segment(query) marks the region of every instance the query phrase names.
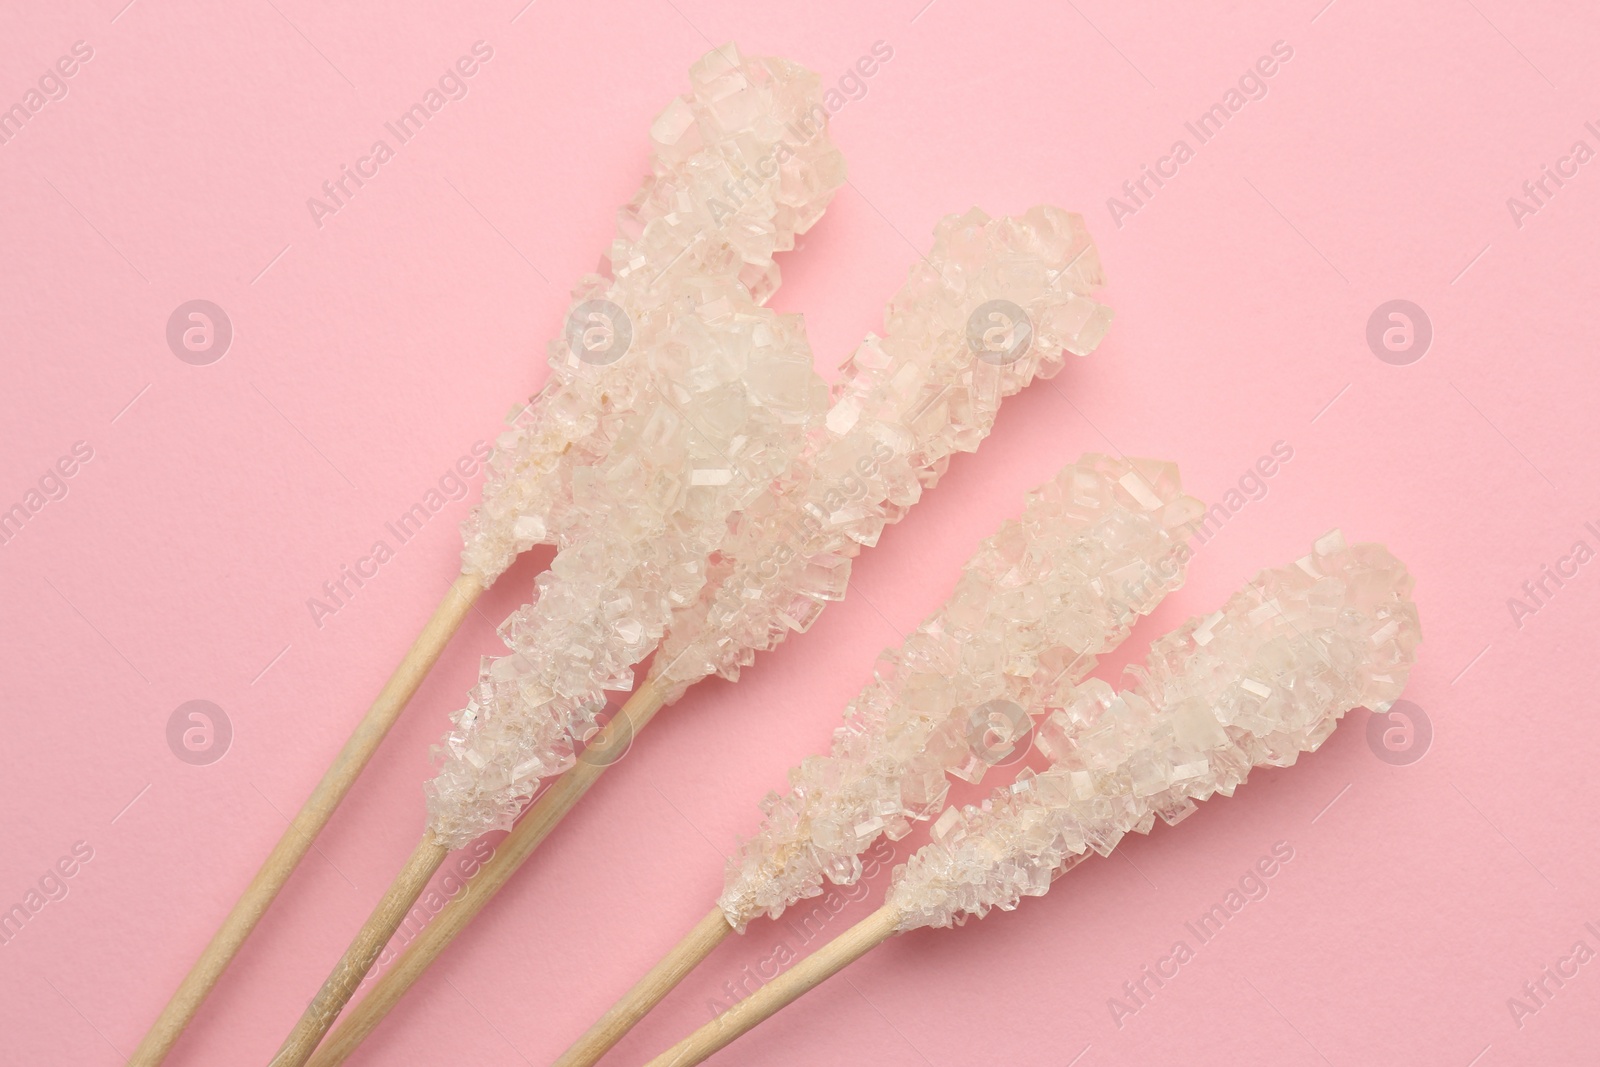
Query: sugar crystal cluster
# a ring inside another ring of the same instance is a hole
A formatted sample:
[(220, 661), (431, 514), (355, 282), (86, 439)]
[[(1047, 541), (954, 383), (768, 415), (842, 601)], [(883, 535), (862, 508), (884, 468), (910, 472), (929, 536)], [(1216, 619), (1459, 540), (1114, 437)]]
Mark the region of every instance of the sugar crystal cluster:
[(1230, 795), (1256, 765), (1286, 766), (1327, 739), (1344, 713), (1358, 705), (1385, 712), (1403, 690), (1421, 635), (1408, 572), (1382, 545), (1346, 543), (1337, 530), (1317, 541), (1312, 552), (1291, 567), (1263, 572), (1215, 613), (1191, 621), (1154, 644), (1144, 667), (1131, 669), (1136, 685), (1118, 694), (1099, 680), (1077, 686), (1050, 715), (1035, 742), (1052, 763), (1043, 773), (1024, 772), (980, 806), (948, 810), (935, 826), (934, 840), (896, 870), (888, 901), (900, 914), (899, 930), (952, 925), (1045, 892), (1053, 879), (1092, 852), (1107, 856), (1126, 832), (1149, 832), (1158, 817), (1175, 824), (1213, 794)]
[[(510, 445), (469, 540), (500, 568), (515, 551), (555, 532), (559, 552), (537, 583), (535, 599), (500, 627), (510, 654), (483, 662), (478, 683), (437, 753), (443, 766), (427, 788), (430, 829), (455, 847), (490, 829), (508, 827), (541, 779), (571, 767), (575, 744), (593, 733), (608, 690), (631, 690), (634, 666), (657, 646), (674, 610), (697, 603), (734, 514), (750, 506), (793, 461), (827, 414), (828, 392), (816, 374), (799, 316), (779, 316), (757, 302), (777, 282), (770, 257), (816, 217), (837, 183), (820, 127), (811, 140), (779, 153), (817, 95), (816, 78), (782, 61), (743, 61), (726, 49), (710, 54), (694, 70), (695, 93), (670, 107), (655, 127), (657, 173), (626, 216), (611, 257), (616, 280), (605, 290), (630, 322), (630, 345), (611, 371), (553, 352), (555, 389), (542, 394), (541, 412)], [(734, 178), (773, 172), (767, 186), (731, 186)]]
[(824, 877), (837, 884), (853, 882), (863, 871), (859, 857), (882, 833), (896, 840), (943, 808), (949, 774), (976, 783), (1030, 725), (990, 714), (998, 706), (1020, 710), (1049, 707), (1077, 682), (1183, 579), (1189, 533), (1202, 505), (1181, 493), (1177, 469), (1172, 464), (1088, 454), (1030, 495), (1022, 519), (1006, 522), (968, 561), (951, 597), (903, 643), (879, 657), (872, 682), (847, 709), (828, 756), (811, 756), (790, 772), (790, 791), (766, 797), (762, 829), (731, 858), (721, 906), (729, 921), (740, 929), (757, 914), (777, 915), (794, 902), (820, 893)]
[[(691, 70), (691, 91), (668, 106), (651, 128), (651, 171), (631, 203), (618, 213), (618, 230), (600, 274), (585, 276), (575, 288), (564, 334), (549, 344), (550, 375), (540, 392), (497, 439), (480, 502), (463, 524), (463, 570), (492, 583), (520, 553), (537, 544), (565, 544), (590, 524), (590, 511), (580, 499), (582, 471), (600, 464), (626, 435), (631, 419), (662, 404), (662, 373), (676, 369), (636, 357), (640, 349), (665, 336), (686, 302), (713, 314), (747, 298), (764, 304), (780, 280), (773, 253), (793, 248), (795, 237), (815, 223), (844, 178), (844, 161), (827, 136), (819, 80), (806, 69), (780, 59), (744, 58), (731, 44), (708, 53)], [(801, 377), (810, 370), (776, 365), (765, 373)]]
[[(1066, 352), (1085, 356), (1101, 341), (1112, 314), (1091, 296), (1103, 282), (1098, 255), (1080, 216), (1042, 205), (1020, 217), (992, 219), (977, 209), (941, 220), (931, 249), (887, 307), (884, 337), (869, 336), (845, 365), (825, 423), (815, 429), (795, 467), (737, 518), (719, 555), (720, 581), (673, 621), (654, 672), (675, 699), (687, 686), (712, 673), (734, 681), (756, 653), (811, 625), (827, 603), (844, 597), (853, 558), (937, 482), (953, 453), (975, 450), (990, 431), (1003, 398), (1060, 369)], [(974, 322), (983, 328), (990, 347), (974, 343)]]

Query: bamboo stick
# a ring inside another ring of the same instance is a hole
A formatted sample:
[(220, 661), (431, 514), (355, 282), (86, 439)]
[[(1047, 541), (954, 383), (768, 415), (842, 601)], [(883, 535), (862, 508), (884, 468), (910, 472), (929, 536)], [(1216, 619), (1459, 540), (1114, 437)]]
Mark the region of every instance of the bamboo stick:
[(704, 918), (554, 1063), (551, 1067), (590, 1067), (599, 1060), (673, 989), (684, 977), (698, 966), (733, 930), (720, 907), (716, 907)]
[(392, 936), (450, 851), (429, 832), (425, 833), (410, 857), (304, 1012), (268, 1067), (302, 1067)]
[[(504, 885), (607, 768), (621, 755), (618, 749), (639, 732), (663, 706), (663, 695), (648, 678), (590, 743), (587, 751), (607, 754), (607, 758), (582, 760), (560, 777), (528, 811), (497, 848), (496, 853), (422, 931), (317, 1051), (310, 1067), (332, 1067), (343, 1062), (376, 1027), (422, 973)], [(274, 1067), (289, 1067), (305, 1061), (274, 1062)]]
[(156, 1067), (166, 1058), (194, 1015), (333, 814), (484, 589), (481, 579), (464, 573), (459, 575), (324, 775), (222, 923), (128, 1061), (130, 1067)]
[(690, 1067), (701, 1062), (874, 948), (894, 934), (900, 915), (894, 907), (885, 905), (803, 960), (665, 1052), (648, 1062), (644, 1067)]

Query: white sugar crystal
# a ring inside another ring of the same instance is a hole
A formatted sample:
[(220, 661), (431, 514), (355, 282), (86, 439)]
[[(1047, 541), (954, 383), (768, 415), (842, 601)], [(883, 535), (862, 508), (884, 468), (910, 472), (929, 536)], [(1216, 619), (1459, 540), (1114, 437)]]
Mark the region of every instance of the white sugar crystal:
[(532, 544), (542, 541), (546, 534), (546, 527), (542, 516), (536, 515), (522, 515), (517, 518), (513, 526), (513, 537), (520, 543), (524, 542)]
[[(1082, 716), (1099, 716), (1104, 708), (1072, 704), (1073, 685), (1126, 636), (1137, 617), (1181, 583), (1191, 522), (1201, 515), (1200, 503), (1183, 496), (1172, 465), (1089, 454), (1030, 495), (1022, 518), (1005, 523), (968, 561), (951, 597), (899, 647), (881, 654), (873, 681), (848, 708), (829, 755), (809, 758), (790, 772), (790, 792), (769, 799), (762, 828), (729, 862), (721, 908), (737, 928), (763, 913), (776, 916), (790, 905), (821, 892), (824, 877), (839, 882), (833, 871), (853, 869), (842, 861), (868, 850), (886, 817), (907, 822), (933, 818), (936, 841), (960, 823), (953, 809), (942, 809), (950, 774), (976, 782), (1030, 725), (1026, 714), (1069, 707)], [(1146, 565), (1136, 571), (1151, 589), (1134, 591), (1106, 578), (1137, 561)], [(1123, 483), (1134, 472), (1158, 501), (1148, 508)], [(1032, 797), (1037, 780), (1028, 777), (1016, 797)], [(1065, 724), (1069, 714), (1057, 710), (1050, 720)], [(855, 828), (848, 836), (831, 831), (837, 825)]]
[(882, 818), (873, 817), (858, 823), (853, 827), (853, 831), (858, 838), (864, 838), (870, 841), (884, 829), (885, 824)]
[[(1092, 851), (1105, 855), (1126, 832), (1148, 832), (1157, 816), (1172, 824), (1213, 794), (1231, 795), (1255, 765), (1287, 765), (1328, 738), (1343, 713), (1357, 706), (1384, 708), (1400, 694), (1421, 634), (1407, 570), (1379, 544), (1347, 545), (1337, 531), (1317, 541), (1317, 575), (1298, 565), (1261, 573), (1216, 615), (1189, 623), (1154, 643), (1144, 667), (1130, 671), (1138, 684), (1117, 698), (1097, 679), (1075, 687), (1108, 709), (1099, 719), (1076, 723), (1074, 743), (1020, 795), (1001, 790), (979, 807), (962, 808), (959, 819), (941, 818), (941, 832), (895, 872), (888, 902), (900, 912), (900, 930), (953, 925), (994, 908), (1011, 909)], [(1322, 616), (1330, 580), (1337, 587), (1336, 612)], [(1263, 665), (1272, 665), (1272, 687), (1255, 677)]]
[(1131, 472), (1118, 481), (1145, 510), (1153, 510), (1161, 506), (1163, 502), (1150, 488), (1136, 472)]

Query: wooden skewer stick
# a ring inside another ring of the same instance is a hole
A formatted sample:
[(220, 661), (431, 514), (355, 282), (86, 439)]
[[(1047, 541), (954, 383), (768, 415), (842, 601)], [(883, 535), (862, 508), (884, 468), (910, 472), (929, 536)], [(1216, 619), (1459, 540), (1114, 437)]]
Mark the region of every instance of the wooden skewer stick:
[(300, 1018), (268, 1067), (301, 1067), (307, 1060), (420, 895), (450, 851), (427, 830), (410, 857)]
[(701, 1062), (874, 948), (894, 934), (901, 915), (892, 905), (885, 905), (725, 1012), (664, 1053), (649, 1061), (644, 1067), (690, 1067)]
[[(585, 751), (599, 756), (582, 760), (560, 777), (526, 813), (459, 895), (453, 898), (407, 947), (401, 956), (315, 1053), (309, 1067), (332, 1067), (343, 1062), (375, 1028), (438, 955), (504, 885), (607, 768), (618, 760), (631, 740), (664, 705), (663, 693), (648, 678), (590, 743)], [(274, 1067), (297, 1067), (306, 1060), (274, 1061)]]
[(600, 1059), (671, 991), (685, 976), (696, 968), (733, 930), (720, 907), (716, 907), (692, 929), (684, 939), (648, 972), (554, 1063), (551, 1067), (589, 1067)]
[(209, 993), (314, 842), (485, 588), (479, 577), (460, 574), (334, 760), (128, 1061), (129, 1067), (156, 1067), (165, 1059)]
[[(733, 931), (722, 909), (717, 907), (686, 936), (599, 1019), (552, 1067), (592, 1067), (646, 1015), (651, 1011)], [(788, 849), (779, 850), (780, 857), (786, 855)]]

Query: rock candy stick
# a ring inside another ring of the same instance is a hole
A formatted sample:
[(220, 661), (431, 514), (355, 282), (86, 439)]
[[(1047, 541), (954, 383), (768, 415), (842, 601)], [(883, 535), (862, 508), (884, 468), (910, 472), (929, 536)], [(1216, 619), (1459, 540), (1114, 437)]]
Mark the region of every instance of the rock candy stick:
[(1211, 615), (1194, 619), (1155, 644), (1133, 687), (1119, 694), (1094, 681), (1075, 690), (1037, 742), (1052, 762), (1044, 773), (1025, 772), (982, 805), (964, 808), (933, 841), (897, 870), (885, 904), (878, 911), (650, 1063), (646, 1067), (686, 1067), (697, 1064), (894, 934), (927, 926), (949, 926), (1046, 892), (1052, 881), (1092, 851), (1108, 854), (1126, 832), (1148, 832), (1158, 817), (1174, 824), (1212, 794), (1230, 795), (1256, 765), (1286, 766), (1327, 739), (1344, 713), (1360, 705), (1384, 712), (1403, 691), (1421, 635), (1408, 572), (1381, 544), (1347, 546), (1337, 530), (1316, 542), (1312, 552), (1290, 567), (1264, 572)]
[[(730, 48), (714, 51), (691, 72), (696, 92), (671, 106), (655, 126), (657, 173), (622, 221), (609, 284), (586, 279), (574, 310), (604, 322), (557, 347), (552, 387), (502, 445), (505, 460), (492, 473), (483, 504), (468, 525), (464, 568), (468, 579), (495, 577), (521, 548), (544, 538), (558, 544), (557, 570), (597, 574), (580, 560), (595, 557), (599, 542), (634, 547), (629, 534), (647, 546), (632, 556), (634, 584), (646, 602), (665, 591), (675, 598), (693, 597), (708, 529), (722, 530), (727, 513), (789, 463), (808, 423), (825, 411), (826, 391), (812, 369), (797, 316), (777, 316), (759, 305), (777, 282), (770, 256), (813, 222), (843, 177), (839, 157), (824, 137), (817, 79), (786, 61), (745, 60)], [(351, 976), (343, 966), (326, 995), (313, 1002), (280, 1062), (308, 1054), (317, 1023), (347, 995)], [(594, 613), (594, 597), (570, 580), (542, 585), (541, 604), (517, 621), (518, 633), (548, 620), (550, 599), (577, 589), (578, 606), (555, 606), (571, 633), (573, 614)], [(650, 647), (647, 621), (642, 643), (627, 625), (608, 632), (608, 647), (589, 672), (610, 681), (627, 672), (629, 647)], [(566, 675), (552, 694), (523, 694), (536, 703), (561, 702), (564, 713), (584, 701)], [(628, 479), (639, 514), (629, 523), (614, 501)], [(407, 880), (426, 878), (435, 849), (414, 854)], [(524, 777), (548, 766), (523, 760), (510, 767)], [(408, 900), (403, 892), (379, 904), (387, 914)], [(564, 650), (580, 660), (589, 649), (570, 641)], [(635, 613), (647, 620), (652, 605), (642, 604)]]

